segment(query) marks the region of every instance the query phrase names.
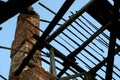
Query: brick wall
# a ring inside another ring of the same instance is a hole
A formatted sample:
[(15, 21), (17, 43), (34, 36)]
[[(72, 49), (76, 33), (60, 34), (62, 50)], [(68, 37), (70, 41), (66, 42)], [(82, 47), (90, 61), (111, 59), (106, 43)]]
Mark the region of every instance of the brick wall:
[[(34, 34), (39, 35), (40, 33), (38, 29), (36, 29), (39, 28), (39, 21), (40, 19), (38, 14), (36, 12), (34, 15), (22, 14), (19, 15), (18, 18), (16, 30), (14, 40), (12, 44), (12, 48), (15, 49), (17, 49), (22, 51), (24, 52), (16, 51), (11, 51), (11, 63), (9, 76), (9, 80), (56, 80), (55, 77), (43, 69), (41, 66), (40, 51), (36, 51), (32, 58), (19, 76), (14, 76), (15, 71), (18, 69), (23, 59), (27, 56), (29, 52), (32, 48), (33, 46), (36, 42), (36, 41), (33, 37)], [(33, 10), (33, 8), (31, 7), (28, 9)], [(38, 27), (36, 28), (34, 27)]]

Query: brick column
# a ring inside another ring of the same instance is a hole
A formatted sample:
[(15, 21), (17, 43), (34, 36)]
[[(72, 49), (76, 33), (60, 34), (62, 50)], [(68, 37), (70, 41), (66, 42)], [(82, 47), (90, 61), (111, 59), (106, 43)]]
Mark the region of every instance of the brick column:
[[(18, 51), (11, 51), (11, 63), (9, 76), (9, 80), (55, 80), (55, 77), (53, 76), (42, 68), (41, 65), (40, 55), (40, 51), (36, 51), (34, 55), (33, 54), (33, 58), (29, 61), (28, 65), (27, 65), (19, 76), (14, 76), (15, 71), (19, 68), (20, 65), (23, 60), (28, 54), (30, 50), (31, 50), (33, 46), (36, 42), (36, 41), (33, 37), (34, 34), (39, 35), (39, 31), (40, 30), (36, 29), (39, 28), (39, 20), (40, 20), (39, 16), (35, 11), (35, 14), (34, 15), (22, 14), (19, 15), (18, 18), (16, 31), (13, 43), (12, 42), (12, 47), (13, 49), (17, 49)], [(29, 9), (34, 11), (32, 7), (29, 8)], [(24, 52), (21, 52), (22, 50)], [(36, 28), (34, 27), (38, 27)], [(21, 51), (19, 51), (20, 49)]]

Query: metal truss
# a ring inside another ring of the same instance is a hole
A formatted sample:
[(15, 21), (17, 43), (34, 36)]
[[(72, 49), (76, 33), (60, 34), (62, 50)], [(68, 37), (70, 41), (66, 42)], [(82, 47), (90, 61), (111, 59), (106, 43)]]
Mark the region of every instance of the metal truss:
[[(75, 11), (70, 11), (70, 6), (71, 8), (76, 0), (65, 0), (65, 1), (59, 10), (56, 12), (49, 8), (45, 5), (38, 1), (38, 5), (46, 10), (51, 14), (55, 16), (53, 18), (52, 20), (40, 19), (40, 22), (43, 22), (44, 24), (48, 24), (46, 28), (44, 30), (40, 28), (41, 36), (37, 36), (35, 35), (33, 36), (37, 41), (35, 45), (33, 47), (28, 56), (24, 59), (22, 63), (16, 72), (15, 75), (19, 75), (23, 69), (27, 64), (31, 58), (34, 54), (36, 50), (40, 50), (42, 54), (46, 56), (41, 56), (41, 59), (45, 64), (50, 66), (50, 73), (57, 76), (59, 80), (71, 80), (69, 79), (78, 80), (116, 80), (116, 77), (120, 79), (120, 67), (116, 66), (114, 61), (116, 57), (115, 56), (115, 55), (119, 57), (120, 57), (119, 50), (120, 52), (120, 45), (119, 41), (120, 37), (119, 26), (120, 26), (119, 17), (119, 13), (120, 1), (118, 0), (114, 0), (114, 5), (111, 5), (109, 1), (105, 0), (91, 0), (85, 5), (80, 9)], [(7, 8), (2, 10), (2, 13), (7, 13), (8, 10), (12, 13), (8, 14), (0, 15), (0, 23), (4, 22), (18, 13), (20, 11), (18, 11), (12, 7), (11, 8)], [(13, 6), (17, 6), (20, 10), (27, 7), (32, 4), (36, 2), (37, 2), (37, 0), (33, 0), (29, 1), (25, 0), (21, 0), (22, 3), (23, 1), (26, 5), (24, 7), (15, 5)], [(86, 16), (86, 14), (93, 18), (100, 26), (98, 26)], [(70, 14), (68, 19), (64, 18), (64, 16), (68, 11)], [(107, 49), (108, 53), (106, 54), (105, 52)], [(30, 2), (27, 5), (26, 2)], [(58, 45), (54, 45), (55, 42)], [(59, 21), (61, 21), (62, 19), (63, 23)], [(33, 27), (37, 27), (35, 26), (33, 25)], [(50, 52), (46, 52), (46, 51), (46, 50)], [(101, 75), (101, 73), (103, 74), (105, 75)], [(81, 5), (80, 2), (79, 5)], [(42, 15), (41, 13), (40, 16)]]

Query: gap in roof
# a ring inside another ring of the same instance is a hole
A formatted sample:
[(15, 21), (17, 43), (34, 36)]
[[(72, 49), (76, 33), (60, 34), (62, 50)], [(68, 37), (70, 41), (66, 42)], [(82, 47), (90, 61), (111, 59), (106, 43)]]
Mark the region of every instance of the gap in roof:
[(108, 1), (111, 5), (115, 5), (114, 4), (113, 0), (108, 0)]

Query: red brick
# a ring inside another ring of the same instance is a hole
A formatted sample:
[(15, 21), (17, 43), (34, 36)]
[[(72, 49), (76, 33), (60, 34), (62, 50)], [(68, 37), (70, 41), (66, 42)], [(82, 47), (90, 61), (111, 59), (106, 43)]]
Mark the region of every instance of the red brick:
[[(25, 14), (20, 14), (18, 17), (17, 26), (15, 34), (14, 40), (12, 44), (12, 48), (14, 49), (18, 49), (26, 52), (12, 51), (11, 52), (11, 64), (9, 76), (9, 80), (56, 80), (55, 76), (52, 75), (48, 72), (44, 70), (41, 66), (40, 51), (37, 50), (34, 54), (32, 59), (29, 62), (28, 65), (27, 65), (19, 76), (14, 76), (15, 71), (18, 69), (23, 60), (28, 54), (29, 52), (33, 47), (33, 46), (36, 42), (36, 41), (33, 37), (34, 34), (39, 35), (39, 30), (34, 27), (40, 28), (39, 27), (39, 16), (37, 13), (34, 15), (30, 15), (32, 16)], [(31, 62), (33, 58), (36, 61), (35, 64), (31, 64)], [(31, 7), (29, 8), (32, 10), (34, 10)], [(27, 52), (28, 52), (28, 53), (24, 53)], [(34, 66), (29, 66), (32, 65)]]

